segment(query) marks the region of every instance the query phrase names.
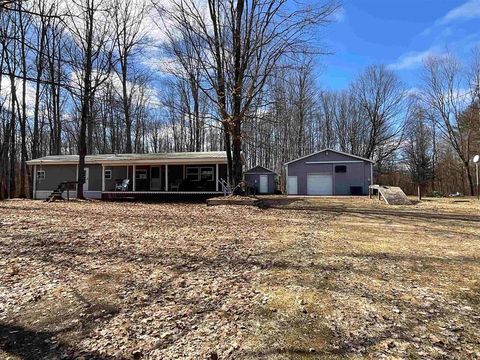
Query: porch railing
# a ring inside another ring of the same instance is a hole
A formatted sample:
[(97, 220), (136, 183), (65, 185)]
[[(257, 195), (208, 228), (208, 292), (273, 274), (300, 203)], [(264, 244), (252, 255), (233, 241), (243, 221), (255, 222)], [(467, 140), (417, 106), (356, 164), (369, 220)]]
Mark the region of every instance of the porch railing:
[(222, 190), (224, 196), (230, 195), (232, 193), (232, 189), (230, 184), (226, 181), (225, 180), (220, 178), (218, 181), (219, 185), (221, 186)]

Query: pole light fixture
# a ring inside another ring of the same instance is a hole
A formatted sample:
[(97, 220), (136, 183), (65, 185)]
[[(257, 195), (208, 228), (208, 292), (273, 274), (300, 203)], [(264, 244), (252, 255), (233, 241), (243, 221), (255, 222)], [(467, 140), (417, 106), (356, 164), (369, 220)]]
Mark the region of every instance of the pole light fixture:
[(473, 159), (474, 164), (475, 162), (476, 170), (476, 174), (477, 192), (477, 199), (480, 200), (480, 192), (479, 175), (479, 169), (480, 155), (475, 155)]

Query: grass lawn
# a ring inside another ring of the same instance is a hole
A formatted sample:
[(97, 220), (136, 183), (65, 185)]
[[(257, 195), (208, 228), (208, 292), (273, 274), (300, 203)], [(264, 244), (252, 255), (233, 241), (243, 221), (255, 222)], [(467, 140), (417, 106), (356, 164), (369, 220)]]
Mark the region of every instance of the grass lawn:
[(378, 201), (365, 198), (320, 198), (296, 199), (272, 197), (267, 200), (274, 208), (265, 209), (237, 206), (208, 207), (200, 204), (154, 204), (87, 201), (45, 203), (40, 201), (18, 200), (0, 202), (0, 359), (254, 359), (437, 358), (480, 359), (480, 204), (472, 199), (429, 199), (412, 206), (388, 206)]

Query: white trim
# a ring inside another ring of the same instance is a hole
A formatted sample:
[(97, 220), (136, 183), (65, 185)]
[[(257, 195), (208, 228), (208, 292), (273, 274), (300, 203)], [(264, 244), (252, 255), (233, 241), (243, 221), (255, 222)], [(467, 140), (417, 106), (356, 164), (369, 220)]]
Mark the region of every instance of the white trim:
[(302, 157), (295, 159), (284, 164), (284, 165), (288, 165), (292, 163), (296, 162), (300, 160), (305, 159), (312, 156), (328, 151), (334, 152), (338, 154), (344, 155), (350, 157), (356, 158), (360, 160), (365, 161), (372, 163), (374, 163), (374, 161), (354, 155), (331, 149), (329, 149), (327, 148)]
[(219, 189), (219, 165), (218, 163), (216, 164), (215, 173), (216, 175), (215, 176), (216, 190), (218, 193)]
[(165, 191), (168, 192), (168, 164), (165, 164)]
[[(103, 164), (107, 166), (121, 166), (137, 164), (140, 165), (160, 165), (171, 164), (175, 165), (192, 164), (211, 164), (216, 163), (223, 164), (227, 164), (227, 160), (224, 158), (213, 157), (211, 158), (194, 158), (172, 159), (168, 159), (150, 160), (146, 159), (118, 160), (109, 160), (85, 161), (85, 165), (99, 165)], [(28, 165), (73, 165), (78, 164), (78, 160), (66, 161), (44, 160), (38, 160), (34, 159), (27, 162)]]
[(244, 175), (276, 175), (276, 173), (244, 173)]
[(136, 189), (136, 174), (135, 176), (136, 170), (136, 165), (133, 165), (133, 171), (132, 175), (133, 181), (133, 186), (132, 188), (134, 192)]
[(350, 161), (319, 161), (305, 162), (305, 164), (340, 164), (353, 163), (363, 163), (364, 161), (357, 160), (353, 161), (354, 160)]
[(36, 198), (36, 194), (37, 180), (37, 176), (36, 171), (37, 167), (38, 166), (34, 165), (33, 183), (33, 197), (34, 201)]
[[(105, 167), (103, 167), (104, 169), (103, 171), (104, 175), (104, 179), (107, 180), (112, 180), (112, 170), (110, 169), (105, 169)], [(107, 174), (108, 172), (109, 176), (107, 178)]]

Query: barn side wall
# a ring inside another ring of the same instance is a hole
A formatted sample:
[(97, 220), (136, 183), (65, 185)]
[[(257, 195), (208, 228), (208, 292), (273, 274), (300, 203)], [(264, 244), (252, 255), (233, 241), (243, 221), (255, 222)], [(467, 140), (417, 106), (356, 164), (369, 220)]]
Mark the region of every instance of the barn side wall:
[[(335, 153), (330, 151), (317, 154), (310, 156), (287, 165), (288, 176), (297, 176), (298, 195), (307, 195), (307, 174), (325, 174), (332, 175), (333, 181), (333, 195), (351, 195), (351, 187), (361, 187), (363, 196), (368, 194), (368, 187), (370, 184), (370, 169), (371, 163), (347, 155)], [(345, 165), (347, 170), (346, 173), (335, 173), (335, 165)], [(328, 162), (326, 163), (315, 163), (317, 162)]]

